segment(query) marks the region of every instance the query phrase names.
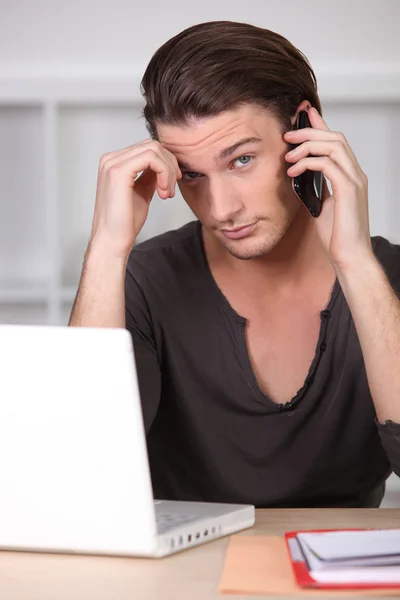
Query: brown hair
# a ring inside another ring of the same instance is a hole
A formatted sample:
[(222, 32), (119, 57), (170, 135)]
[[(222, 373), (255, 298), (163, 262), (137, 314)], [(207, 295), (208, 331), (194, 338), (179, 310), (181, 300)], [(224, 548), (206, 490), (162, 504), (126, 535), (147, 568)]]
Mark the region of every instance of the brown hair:
[(307, 99), (322, 115), (315, 74), (304, 54), (278, 33), (248, 24), (228, 21), (212, 21), (190, 27), (170, 39), (155, 52), (146, 69), (141, 84), (141, 90), (146, 102), (143, 113), (148, 131), (153, 139), (157, 139), (157, 123), (180, 125), (186, 123), (191, 119), (212, 116), (247, 103), (252, 103), (270, 110), (286, 130), (291, 128), (290, 121), (301, 101)]

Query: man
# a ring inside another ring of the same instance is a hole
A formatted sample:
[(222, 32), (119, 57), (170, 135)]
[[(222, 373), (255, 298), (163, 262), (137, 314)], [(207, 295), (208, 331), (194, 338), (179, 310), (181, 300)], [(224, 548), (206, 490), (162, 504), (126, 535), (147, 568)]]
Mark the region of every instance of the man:
[[(174, 499), (254, 503), (257, 507), (380, 506), (385, 482), (392, 469), (400, 476), (400, 305), (396, 292), (400, 290), (400, 248), (381, 237), (370, 239), (367, 180), (343, 134), (331, 131), (322, 118), (314, 74), (305, 57), (284, 38), (274, 32), (235, 22), (211, 22), (189, 28), (165, 43), (152, 58), (143, 77), (142, 89), (146, 102), (144, 113), (151, 139), (101, 157), (92, 232), (70, 325), (127, 327), (133, 336), (155, 497)], [(149, 204), (156, 189), (162, 200), (173, 196), (177, 181), (182, 194), (198, 220), (132, 248), (147, 218)], [(292, 190), (292, 178), (308, 169), (322, 172), (332, 185), (332, 196), (326, 184), (321, 216), (313, 219)], [(312, 127), (292, 132), (299, 111), (307, 110)]]

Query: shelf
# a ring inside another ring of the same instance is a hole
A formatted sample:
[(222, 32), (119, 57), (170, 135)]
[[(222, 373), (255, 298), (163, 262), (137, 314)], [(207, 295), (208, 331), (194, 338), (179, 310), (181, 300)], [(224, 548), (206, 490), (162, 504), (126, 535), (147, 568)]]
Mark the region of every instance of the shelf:
[(19, 279), (25, 281), (46, 280), (48, 272), (48, 257), (46, 243), (45, 163), (44, 158), (44, 117), (42, 109), (30, 107), (1, 107), (0, 112), (0, 179), (1, 183), (0, 198), (0, 280)]
[(68, 299), (70, 300), (65, 300), (61, 303), (60, 314), (60, 325), (68, 325), (69, 319), (71, 314), (73, 303), (73, 299)]
[(48, 310), (46, 302), (26, 303), (19, 303), (17, 305), (14, 301), (9, 304), (0, 302), (0, 324), (15, 324), (38, 325), (44, 325), (48, 324)]
[(59, 298), (61, 302), (66, 303), (70, 303), (72, 304), (75, 298), (78, 289), (78, 285), (74, 286), (70, 285), (72, 286), (65, 286), (60, 290), (59, 294)]
[(25, 303), (46, 302), (49, 296), (49, 292), (48, 287), (44, 284), (39, 284), (35, 285), (31, 284), (16, 284), (12, 285), (8, 284), (2, 285), (0, 281), (0, 303), (8, 303), (12, 302), (17, 303)]

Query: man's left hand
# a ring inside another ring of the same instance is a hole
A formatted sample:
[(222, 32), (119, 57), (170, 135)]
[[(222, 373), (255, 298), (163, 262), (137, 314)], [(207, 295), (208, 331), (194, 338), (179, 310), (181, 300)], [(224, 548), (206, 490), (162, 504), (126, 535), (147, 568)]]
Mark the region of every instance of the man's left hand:
[(323, 204), (321, 214), (315, 221), (323, 243), (335, 268), (342, 271), (357, 266), (366, 259), (370, 259), (373, 255), (370, 236), (368, 209), (368, 181), (343, 133), (331, 131), (316, 109), (311, 107), (307, 113), (312, 127), (288, 132), (283, 135), (289, 143), (301, 145), (285, 155), (286, 161), (295, 163), (286, 171), (290, 177), (298, 176), (306, 170), (321, 171), (332, 184), (332, 196), (325, 180), (324, 184)]

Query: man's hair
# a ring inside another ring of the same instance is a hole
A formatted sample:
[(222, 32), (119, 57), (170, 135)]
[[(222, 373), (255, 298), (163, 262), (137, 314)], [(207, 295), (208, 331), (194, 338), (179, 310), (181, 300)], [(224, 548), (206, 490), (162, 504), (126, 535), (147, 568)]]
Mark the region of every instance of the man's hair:
[(290, 120), (302, 100), (307, 100), (322, 114), (315, 74), (304, 54), (278, 33), (248, 24), (228, 21), (212, 21), (189, 27), (169, 40), (158, 49), (150, 60), (141, 82), (141, 91), (146, 102), (143, 113), (149, 134), (153, 139), (157, 139), (157, 124), (182, 125), (189, 123), (191, 119), (213, 116), (245, 104), (253, 104), (267, 109), (282, 123), (282, 131), (291, 129)]

